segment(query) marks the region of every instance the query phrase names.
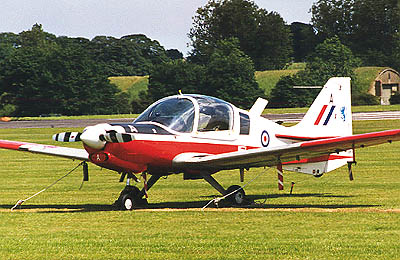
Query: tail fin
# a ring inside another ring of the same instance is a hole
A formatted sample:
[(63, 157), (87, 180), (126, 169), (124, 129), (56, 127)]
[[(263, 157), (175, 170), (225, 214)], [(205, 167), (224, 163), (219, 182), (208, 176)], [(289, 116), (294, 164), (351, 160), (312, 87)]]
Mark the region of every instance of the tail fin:
[(350, 78), (346, 77), (337, 77), (333, 78), (330, 78), (316, 98), (301, 122), (291, 128), (299, 135), (300, 134), (304, 136), (315, 137), (328, 137), (352, 135), (351, 97)]
[[(336, 77), (328, 80), (304, 117), (297, 125), (287, 128), (289, 136), (297, 136), (304, 137), (303, 140), (311, 140), (317, 138), (345, 136), (352, 135), (351, 93), (350, 84), (350, 78), (346, 77)], [(351, 149), (342, 152), (316, 158), (311, 158), (304, 160), (284, 163), (283, 168), (286, 170), (311, 174), (315, 176), (319, 176), (326, 172), (333, 170), (342, 166), (353, 160), (353, 154)]]

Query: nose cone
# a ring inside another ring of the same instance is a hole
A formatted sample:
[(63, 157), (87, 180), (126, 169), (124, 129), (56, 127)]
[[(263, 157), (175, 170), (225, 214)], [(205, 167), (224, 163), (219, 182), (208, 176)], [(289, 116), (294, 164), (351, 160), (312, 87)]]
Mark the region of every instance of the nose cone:
[(85, 128), (85, 129), (81, 135), (80, 138), (83, 143), (91, 148), (99, 150), (104, 148), (106, 142), (99, 139), (100, 135), (104, 135), (106, 133), (105, 132), (104, 128), (93, 126)]

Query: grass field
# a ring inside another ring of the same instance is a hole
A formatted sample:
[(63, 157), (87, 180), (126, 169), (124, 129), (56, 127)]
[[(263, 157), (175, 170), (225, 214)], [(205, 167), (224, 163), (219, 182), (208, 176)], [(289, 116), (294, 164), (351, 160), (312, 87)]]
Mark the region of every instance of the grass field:
[[(115, 210), (111, 205), (125, 184), (118, 182), (119, 176), (115, 173), (90, 165), (90, 181), (79, 190), (82, 178), (80, 169), (47, 191), (27, 202), (19, 210), (9, 211), (17, 200), (27, 198), (59, 178), (80, 162), (7, 150), (0, 150), (1, 165), (0, 170), (0, 259), (226, 259), (398, 259), (400, 254), (400, 164), (399, 160), (400, 142), (362, 149), (357, 152), (358, 165), (354, 168), (355, 181), (349, 182), (345, 167), (327, 174), (320, 178), (291, 173), (285, 173), (285, 191), (277, 191), (277, 178), (274, 170), (252, 169), (246, 175), (246, 181), (259, 177), (245, 188), (247, 194), (258, 203), (250, 208), (208, 208), (204, 212), (200, 209), (218, 193), (202, 180), (183, 181), (181, 175), (171, 176), (158, 182), (150, 192), (149, 209), (127, 212)], [(54, 144), (50, 139), (53, 133), (66, 130), (65, 129), (0, 129), (0, 139), (5, 139)], [(358, 133), (395, 128), (400, 128), (400, 121), (354, 121), (354, 132)], [(239, 174), (235, 171), (217, 173), (215, 177), (225, 186), (239, 183)], [(293, 195), (288, 194), (291, 181), (295, 183)], [(72, 143), (72, 147), (79, 147), (78, 143)]]

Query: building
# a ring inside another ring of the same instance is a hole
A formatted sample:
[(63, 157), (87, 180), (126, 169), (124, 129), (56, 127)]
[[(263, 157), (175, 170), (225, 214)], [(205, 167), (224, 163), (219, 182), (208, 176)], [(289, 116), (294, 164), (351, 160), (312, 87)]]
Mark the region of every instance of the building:
[(400, 76), (399, 72), (395, 71), (396, 70), (390, 68), (386, 68), (380, 72), (375, 79), (371, 84), (368, 93), (380, 97), (381, 103), (383, 105), (389, 105), (390, 97), (396, 93), (400, 93)]

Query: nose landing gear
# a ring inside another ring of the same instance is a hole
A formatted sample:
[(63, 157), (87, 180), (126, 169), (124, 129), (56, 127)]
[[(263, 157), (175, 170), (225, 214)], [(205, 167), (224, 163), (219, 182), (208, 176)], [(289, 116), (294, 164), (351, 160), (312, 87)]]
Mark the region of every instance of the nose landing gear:
[(123, 210), (131, 210), (137, 208), (141, 208), (145, 207), (149, 204), (148, 203), (146, 198), (143, 198), (148, 190), (160, 179), (161, 175), (152, 175), (148, 181), (147, 182), (147, 187), (140, 190), (138, 187), (130, 185), (130, 179), (128, 175), (128, 177), (127, 184), (123, 190), (121, 192), (118, 198), (115, 202), (114, 205), (118, 207)]

